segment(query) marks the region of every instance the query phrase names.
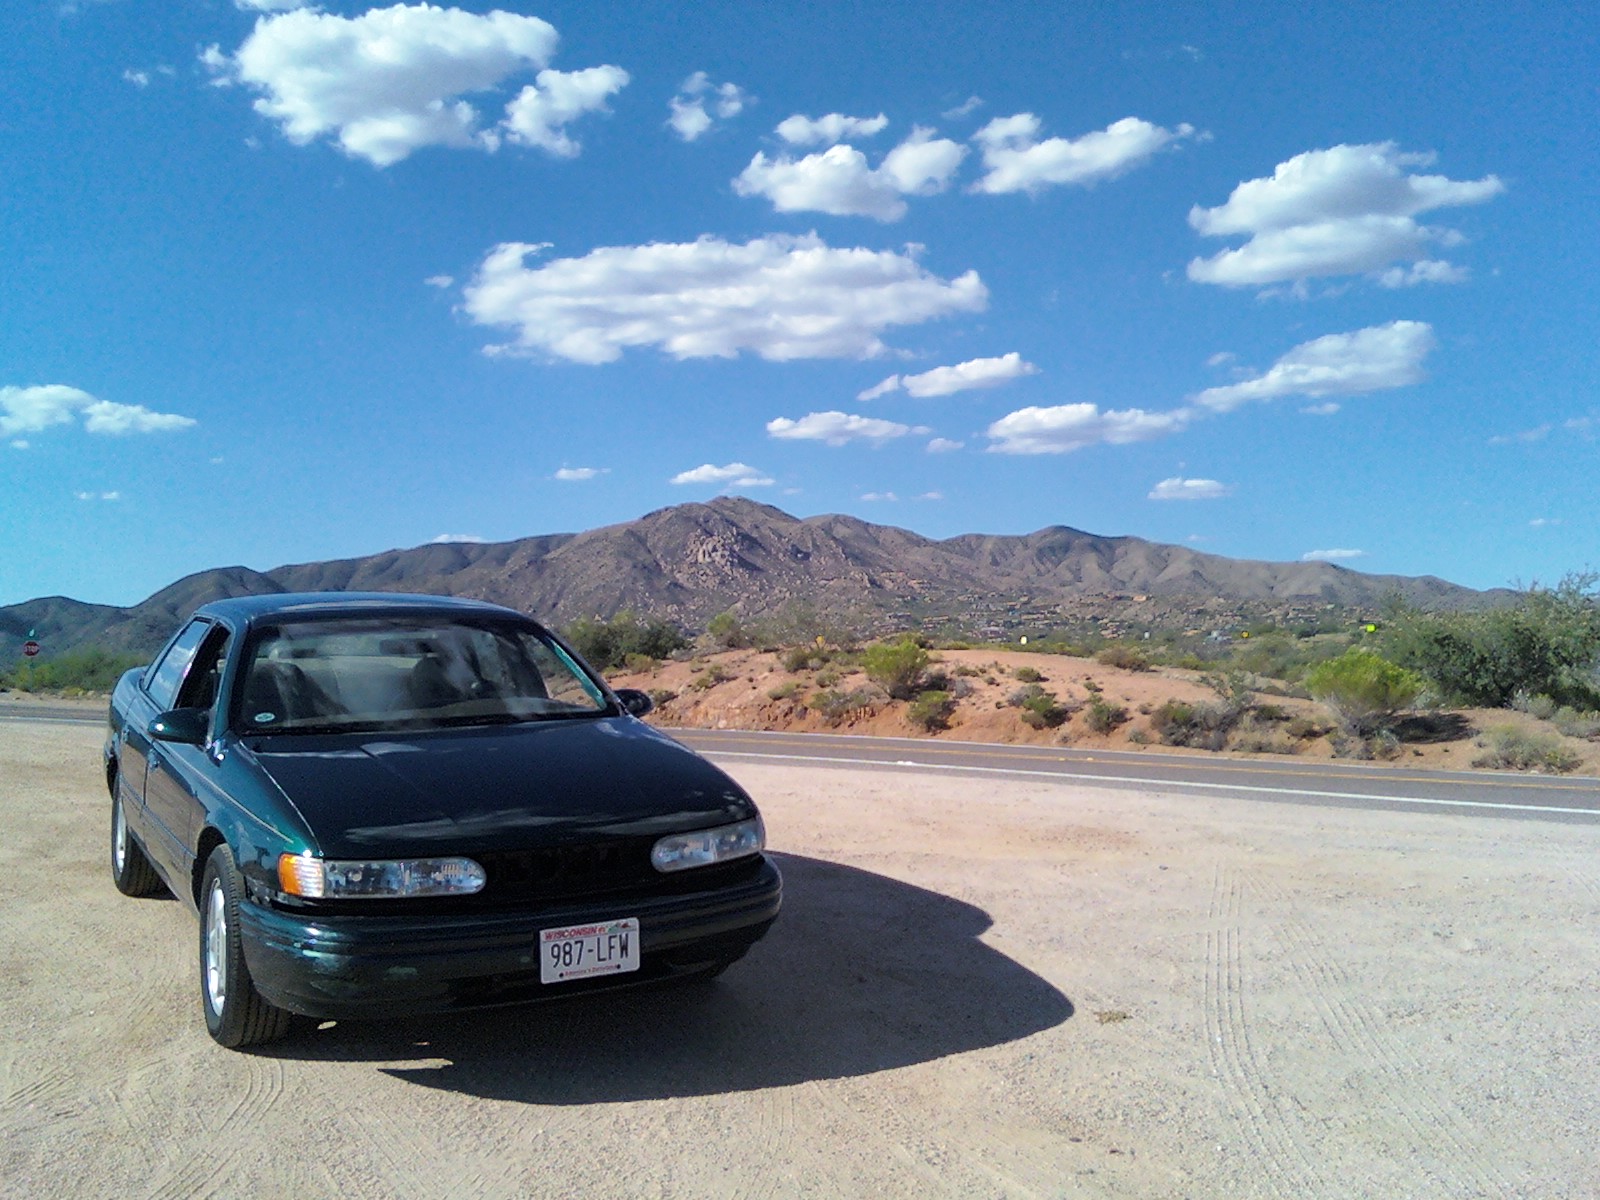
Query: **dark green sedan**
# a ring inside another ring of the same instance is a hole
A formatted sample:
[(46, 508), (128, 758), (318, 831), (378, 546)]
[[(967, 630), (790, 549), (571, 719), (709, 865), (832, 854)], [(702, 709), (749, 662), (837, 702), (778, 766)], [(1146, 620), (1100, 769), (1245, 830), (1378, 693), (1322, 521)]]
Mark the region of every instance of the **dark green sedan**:
[(426, 596), (333, 593), (236, 598), (200, 607), (149, 667), (125, 674), (112, 697), (104, 763), (111, 797), (111, 867), (117, 888), (133, 897), (168, 889), (199, 912), (199, 989), (208, 1032), (226, 1047), (281, 1038), (295, 1015), (332, 1020), (417, 1014), (510, 1003), (676, 977), (715, 975), (745, 954), (776, 919), (782, 880), (765, 853), (762, 821), (753, 800), (724, 772), (638, 719), (651, 707), (645, 693), (613, 690), (562, 641), (524, 615), (491, 604)]

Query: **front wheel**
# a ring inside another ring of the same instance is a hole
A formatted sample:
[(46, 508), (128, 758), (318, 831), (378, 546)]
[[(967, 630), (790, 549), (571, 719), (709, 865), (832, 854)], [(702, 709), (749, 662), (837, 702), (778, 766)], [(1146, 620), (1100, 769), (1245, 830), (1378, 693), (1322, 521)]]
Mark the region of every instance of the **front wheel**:
[(290, 1028), (291, 1014), (265, 1001), (256, 990), (243, 955), (239, 916), (242, 879), (226, 844), (213, 849), (203, 876), (200, 901), (199, 962), (202, 1005), (209, 1034), (221, 1045), (232, 1048), (269, 1042), (284, 1037)]
[(113, 782), (111, 828), (111, 865), (114, 884), (122, 894), (132, 897), (143, 897), (159, 893), (164, 886), (159, 876), (128, 828), (118, 780)]

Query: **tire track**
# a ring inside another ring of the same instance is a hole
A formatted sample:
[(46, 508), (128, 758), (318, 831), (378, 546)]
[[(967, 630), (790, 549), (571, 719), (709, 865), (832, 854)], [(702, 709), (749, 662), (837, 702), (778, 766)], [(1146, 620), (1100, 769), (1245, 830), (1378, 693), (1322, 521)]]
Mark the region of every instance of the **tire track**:
[(1207, 918), (1214, 927), (1206, 935), (1205, 1027), (1210, 1064), (1227, 1097), (1229, 1106), (1251, 1152), (1252, 1165), (1263, 1170), (1263, 1180), (1273, 1196), (1288, 1197), (1334, 1194), (1296, 1127), (1302, 1122), (1289, 1100), (1274, 1087), (1255, 1050), (1247, 1001), (1248, 989), (1240, 915), (1243, 887), (1234, 872), (1217, 868)]
[[(218, 1049), (215, 1054), (228, 1054), (229, 1076), (242, 1075), (242, 1085), (217, 1115), (207, 1113), (202, 1123), (209, 1134), (208, 1143), (218, 1151), (212, 1156), (195, 1154), (156, 1180), (150, 1193), (151, 1200), (204, 1200), (208, 1197), (246, 1194), (251, 1189), (235, 1177), (237, 1165), (247, 1144), (252, 1143), (264, 1120), (277, 1105), (284, 1092), (284, 1074), (281, 1062), (255, 1055), (241, 1055)], [(229, 1136), (239, 1130), (240, 1136)]]
[(1481, 1135), (1452, 1107), (1440, 1101), (1424, 1083), (1427, 1075), (1421, 1063), (1360, 1004), (1347, 998), (1359, 992), (1342, 966), (1322, 948), (1323, 940), (1294, 910), (1292, 899), (1279, 888), (1257, 881), (1251, 889), (1277, 910), (1276, 924), (1285, 936), (1289, 964), (1319, 1012), (1337, 1047), (1356, 1057), (1376, 1073), (1384, 1085), (1367, 1102), (1372, 1106), (1363, 1114), (1370, 1118), (1373, 1107), (1387, 1114), (1390, 1127), (1404, 1131), (1413, 1162), (1438, 1162), (1438, 1169), (1428, 1168), (1429, 1194), (1456, 1196), (1519, 1196), (1529, 1180), (1507, 1178), (1494, 1158), (1480, 1151)]

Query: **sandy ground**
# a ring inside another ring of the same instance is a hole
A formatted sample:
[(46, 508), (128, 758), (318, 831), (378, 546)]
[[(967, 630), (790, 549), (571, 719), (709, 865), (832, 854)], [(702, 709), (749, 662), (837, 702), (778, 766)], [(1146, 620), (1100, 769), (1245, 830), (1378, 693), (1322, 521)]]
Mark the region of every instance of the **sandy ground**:
[(429, 1021), (324, 1027), (263, 1054), (225, 1052), (205, 1037), (196, 995), (194, 917), (172, 900), (128, 901), (113, 890), (105, 864), (107, 811), (95, 728), (0, 721), (0, 1194), (23, 1197), (1011, 1196), (1120, 1197), (1571, 1197), (1600, 1195), (1594, 1095), (1600, 1079), (1600, 827), (1430, 814), (1376, 813), (900, 773), (732, 766), (762, 804), (787, 883), (785, 912), (768, 939), (716, 984)]

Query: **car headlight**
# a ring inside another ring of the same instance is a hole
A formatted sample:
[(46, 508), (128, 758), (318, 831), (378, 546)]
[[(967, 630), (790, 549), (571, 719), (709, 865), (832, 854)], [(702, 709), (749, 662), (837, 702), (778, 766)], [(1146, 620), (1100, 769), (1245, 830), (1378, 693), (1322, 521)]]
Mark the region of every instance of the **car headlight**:
[(277, 864), (280, 889), (288, 895), (313, 899), (355, 898), (360, 899), (405, 898), (478, 893), (486, 884), (486, 872), (480, 864), (468, 858), (443, 858), (391, 861), (326, 860), (310, 855), (282, 854)]
[(757, 818), (711, 829), (667, 836), (656, 842), (651, 853), (651, 862), (658, 871), (671, 872), (723, 862), (756, 854), (765, 847), (764, 829), (761, 819)]

